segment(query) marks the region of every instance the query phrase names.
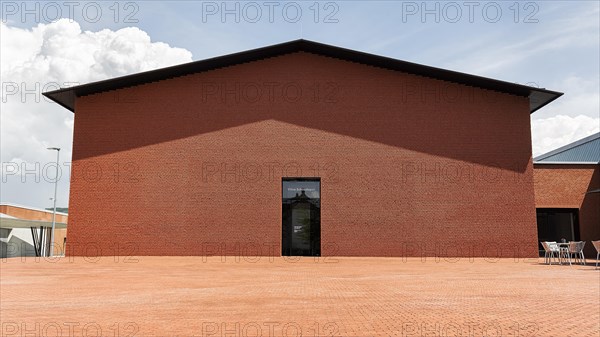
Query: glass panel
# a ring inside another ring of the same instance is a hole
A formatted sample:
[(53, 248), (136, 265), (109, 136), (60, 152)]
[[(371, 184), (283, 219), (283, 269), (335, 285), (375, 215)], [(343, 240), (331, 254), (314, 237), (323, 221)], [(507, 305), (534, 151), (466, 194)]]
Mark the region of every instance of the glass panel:
[(282, 182), (282, 255), (307, 256), (320, 256), (320, 181), (318, 178), (310, 179), (299, 179), (284, 179)]
[(283, 180), (283, 200), (289, 199), (288, 200), (296, 197), (305, 196), (312, 199), (320, 199), (320, 181), (302, 180)]
[(291, 221), (292, 225), (292, 245), (294, 250), (309, 251), (310, 249), (310, 204), (303, 202), (301, 202), (291, 207), (292, 217)]

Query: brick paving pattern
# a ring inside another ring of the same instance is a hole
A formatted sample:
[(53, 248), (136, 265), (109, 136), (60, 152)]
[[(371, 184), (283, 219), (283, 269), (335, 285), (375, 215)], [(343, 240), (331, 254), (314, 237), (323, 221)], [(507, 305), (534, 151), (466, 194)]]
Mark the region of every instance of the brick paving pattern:
[(52, 336), (56, 335), (115, 336), (448, 336), (600, 336), (600, 271), (591, 266), (546, 266), (534, 259), (460, 259), (456, 260), (428, 258), (424, 261), (418, 258), (302, 258), (298, 260), (263, 257), (194, 257), (105, 257), (94, 259), (76, 257), (59, 259), (54, 262), (34, 258), (1, 260), (0, 265), (0, 318), (3, 336)]

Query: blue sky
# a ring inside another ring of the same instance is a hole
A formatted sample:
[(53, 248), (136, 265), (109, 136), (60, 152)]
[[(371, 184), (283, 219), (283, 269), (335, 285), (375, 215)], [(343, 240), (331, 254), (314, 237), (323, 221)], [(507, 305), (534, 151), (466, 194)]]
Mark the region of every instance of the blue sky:
[[(1, 8), (0, 53), (3, 89), (1, 108), (1, 151), (3, 186), (0, 201), (49, 208), (52, 185), (43, 168), (55, 158), (45, 147), (61, 146), (65, 168), (70, 160), (72, 141), (72, 113), (34, 95), (24, 94), (26, 88), (70, 81), (84, 83), (174, 64), (207, 58), (301, 38), (448, 69), (566, 92), (562, 98), (532, 115), (533, 154), (537, 155), (598, 131), (600, 127), (600, 68), (600, 6), (598, 1), (473, 1), (469, 2), (419, 1), (301, 1), (291, 2), (269, 1), (246, 2), (236, 1), (143, 1), (49, 2), (4, 1)], [(59, 186), (59, 206), (66, 206), (68, 198), (68, 169)], [(41, 176), (36, 180), (33, 174), (22, 176), (27, 170), (38, 171)]]
[[(282, 12), (286, 2), (279, 2), (274, 6), (273, 23), (269, 22), (268, 7), (257, 1), (263, 17), (256, 23), (251, 23), (254, 14), (245, 2), (211, 2), (177, 1), (167, 4), (152, 1), (137, 2), (139, 10), (131, 19), (140, 21), (134, 25), (145, 31), (155, 40), (191, 51), (196, 60), (296, 39), (303, 38), (420, 63), (496, 77), (510, 81), (539, 82), (548, 86), (557, 84), (549, 72), (564, 68), (560, 73), (598, 74), (598, 1), (493, 2), (477, 2), (478, 6), (473, 5), (473, 14), (469, 18), (469, 8), (462, 2), (360, 1), (319, 2), (319, 23), (315, 23), (315, 1), (294, 1), (302, 10), (302, 17), (295, 23), (285, 21), (294, 19), (294, 7), (288, 7), (288, 16)], [(240, 22), (236, 24), (234, 15), (229, 14), (223, 19), (220, 14), (226, 9), (233, 9), (237, 4), (240, 9)], [(132, 25), (122, 22), (115, 24), (110, 18), (102, 28), (116, 29)], [(80, 22), (83, 30), (98, 30), (98, 24), (84, 21)], [(217, 5), (217, 14), (208, 14), (212, 4)], [(495, 10), (499, 7), (503, 12), (496, 19)], [(455, 8), (460, 8), (462, 15), (457, 19)], [(432, 14), (421, 15), (427, 10), (431, 10)], [(460, 6), (448, 6), (449, 2)], [(435, 21), (438, 12), (439, 24)], [(121, 21), (125, 21), (125, 10)]]

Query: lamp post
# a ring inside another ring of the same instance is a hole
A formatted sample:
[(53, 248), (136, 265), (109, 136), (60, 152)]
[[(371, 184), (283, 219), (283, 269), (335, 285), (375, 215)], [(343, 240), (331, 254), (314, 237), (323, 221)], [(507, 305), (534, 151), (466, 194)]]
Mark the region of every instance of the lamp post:
[(55, 186), (54, 190), (53, 209), (52, 226), (50, 240), (50, 256), (53, 256), (54, 250), (54, 237), (55, 225), (56, 211), (57, 189), (58, 182), (59, 166), (59, 158), (60, 148), (56, 147), (49, 147), (48, 150), (53, 150), (57, 151), (56, 164)]

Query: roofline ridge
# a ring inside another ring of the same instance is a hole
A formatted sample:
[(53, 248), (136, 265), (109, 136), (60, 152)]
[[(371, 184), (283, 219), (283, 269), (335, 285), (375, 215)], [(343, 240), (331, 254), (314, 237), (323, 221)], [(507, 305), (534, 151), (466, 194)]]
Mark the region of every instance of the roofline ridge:
[(440, 80), (526, 97), (529, 99), (529, 109), (531, 114), (564, 94), (543, 88), (538, 88), (491, 78), (431, 66), (331, 45), (304, 39), (298, 39), (281, 43), (195, 61), (174, 65), (167, 67), (135, 73), (42, 93), (47, 97), (71, 111), (75, 111), (75, 101), (77, 97), (135, 86), (158, 81), (217, 69), (301, 51), (353, 62)]

